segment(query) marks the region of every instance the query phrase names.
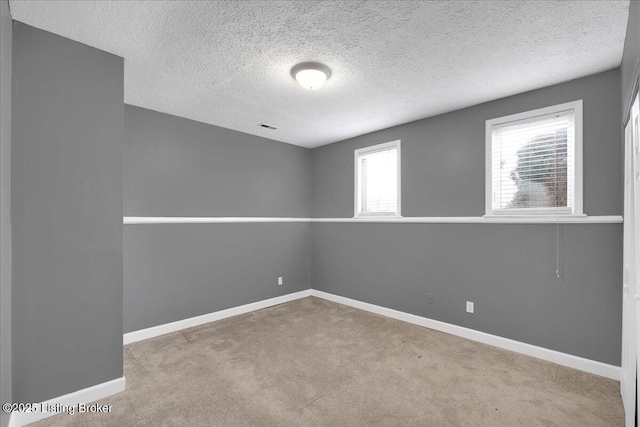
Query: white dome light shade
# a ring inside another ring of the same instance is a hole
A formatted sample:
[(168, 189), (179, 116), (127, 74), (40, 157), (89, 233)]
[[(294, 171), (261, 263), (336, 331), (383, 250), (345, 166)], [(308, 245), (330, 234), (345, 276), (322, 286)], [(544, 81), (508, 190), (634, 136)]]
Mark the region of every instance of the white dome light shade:
[(295, 77), (301, 86), (307, 89), (317, 89), (323, 85), (327, 78), (327, 76), (322, 71), (310, 69), (306, 69), (297, 72)]
[(322, 86), (326, 80), (330, 77), (331, 73), (328, 67), (322, 64), (316, 63), (301, 63), (292, 68), (291, 73), (301, 86), (307, 89), (315, 90)]

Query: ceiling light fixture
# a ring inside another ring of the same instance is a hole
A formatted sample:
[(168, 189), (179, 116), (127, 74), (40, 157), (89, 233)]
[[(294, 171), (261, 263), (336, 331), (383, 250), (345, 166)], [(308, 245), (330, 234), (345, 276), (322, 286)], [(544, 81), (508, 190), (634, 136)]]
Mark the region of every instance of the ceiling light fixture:
[(322, 64), (313, 62), (307, 62), (305, 63), (301, 63), (295, 66), (291, 70), (291, 74), (298, 82), (301, 86), (307, 89), (314, 90), (322, 86), (326, 80), (330, 77), (331, 73), (330, 69), (326, 66)]

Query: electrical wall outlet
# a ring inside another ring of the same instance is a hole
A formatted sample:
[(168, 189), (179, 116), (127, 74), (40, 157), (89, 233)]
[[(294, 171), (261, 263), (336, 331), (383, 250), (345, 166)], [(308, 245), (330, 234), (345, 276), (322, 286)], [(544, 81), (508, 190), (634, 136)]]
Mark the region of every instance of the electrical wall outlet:
[(433, 303), (433, 295), (431, 294), (427, 294), (427, 304), (428, 304), (432, 305)]
[(283, 277), (278, 277), (278, 284), (279, 286), (283, 285)]
[(474, 302), (467, 301), (466, 304), (466, 312), (469, 313), (474, 313)]

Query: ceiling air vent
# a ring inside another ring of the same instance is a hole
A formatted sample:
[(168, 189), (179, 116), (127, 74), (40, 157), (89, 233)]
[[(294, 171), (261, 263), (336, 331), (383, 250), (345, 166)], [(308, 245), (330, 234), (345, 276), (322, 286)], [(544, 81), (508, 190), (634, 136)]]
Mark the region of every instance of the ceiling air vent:
[(274, 130), (278, 129), (277, 127), (262, 123), (258, 125), (260, 127), (272, 130)]

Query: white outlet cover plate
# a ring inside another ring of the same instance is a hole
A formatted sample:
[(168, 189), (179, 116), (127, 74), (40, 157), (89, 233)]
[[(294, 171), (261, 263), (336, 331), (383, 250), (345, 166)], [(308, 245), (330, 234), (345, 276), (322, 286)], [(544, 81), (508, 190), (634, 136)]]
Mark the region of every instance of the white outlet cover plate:
[(469, 313), (474, 313), (474, 302), (471, 302), (467, 301), (466, 304), (466, 311)]

